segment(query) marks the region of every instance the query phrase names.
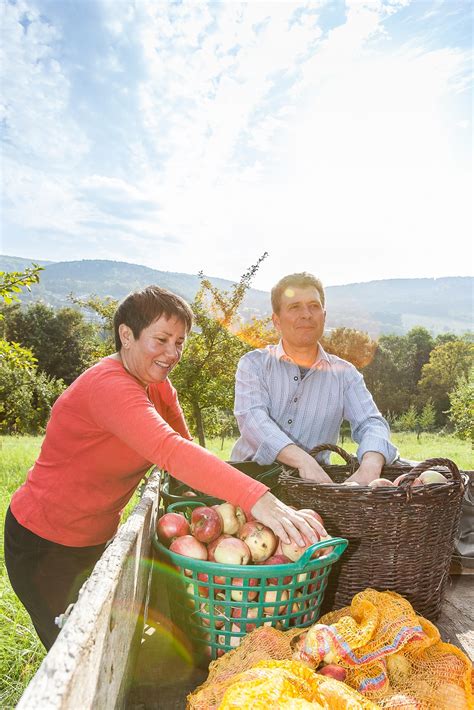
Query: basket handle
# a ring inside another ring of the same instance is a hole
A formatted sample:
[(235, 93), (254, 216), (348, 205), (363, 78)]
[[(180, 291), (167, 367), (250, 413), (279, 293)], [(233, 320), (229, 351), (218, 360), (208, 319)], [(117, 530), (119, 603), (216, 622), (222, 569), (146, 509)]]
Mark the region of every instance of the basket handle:
[(455, 462), (446, 458), (431, 458), (419, 463), (411, 469), (400, 483), (400, 488), (409, 490), (410, 484), (423, 472), (436, 466), (441, 466), (449, 468), (450, 477), (452, 481), (461, 482), (464, 487), (464, 481)]
[(296, 574), (304, 570), (312, 560), (312, 557), (315, 552), (328, 547), (334, 548), (330, 554), (337, 555), (336, 559), (338, 559), (344, 551), (348, 545), (348, 541), (347, 539), (335, 537), (315, 543), (307, 548), (300, 557), (294, 564), (299, 566)]
[(309, 453), (314, 459), (317, 454), (326, 451), (331, 451), (336, 453), (340, 455), (348, 465), (349, 464), (351, 467), (358, 466), (358, 461), (356, 457), (346, 451), (342, 448), (336, 445), (332, 444), (321, 444), (311, 449)]

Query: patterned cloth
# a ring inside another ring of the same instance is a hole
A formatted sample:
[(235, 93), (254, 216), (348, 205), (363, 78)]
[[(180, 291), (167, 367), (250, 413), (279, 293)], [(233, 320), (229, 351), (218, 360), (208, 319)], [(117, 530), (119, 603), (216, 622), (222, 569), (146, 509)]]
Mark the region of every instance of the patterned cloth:
[[(320, 345), (317, 360), (302, 379), (299, 367), (286, 355), (281, 343), (246, 353), (240, 360), (236, 374), (235, 405), (234, 410), (241, 434), (232, 451), (231, 460), (236, 461), (253, 460), (263, 465), (272, 463), (283, 448), (293, 443), (308, 451), (314, 446), (324, 443), (337, 443), (340, 427), (343, 420), (350, 421), (353, 439), (359, 444), (357, 453), (359, 461), (368, 450), (382, 453), (387, 463), (392, 464), (399, 454), (389, 440), (390, 432), (386, 420), (382, 417), (366, 387), (362, 376), (352, 364), (334, 355), (327, 354)], [(330, 453), (326, 451), (317, 458), (321, 461), (328, 464)]]

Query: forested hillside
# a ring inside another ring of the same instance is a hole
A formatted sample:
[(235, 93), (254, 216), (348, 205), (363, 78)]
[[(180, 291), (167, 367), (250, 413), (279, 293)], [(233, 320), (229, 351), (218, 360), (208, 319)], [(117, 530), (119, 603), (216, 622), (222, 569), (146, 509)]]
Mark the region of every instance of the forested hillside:
[[(327, 287), (327, 328), (348, 327), (368, 332), (373, 337), (386, 333), (403, 334), (419, 324), (434, 334), (447, 332), (462, 333), (472, 329), (473, 277), (448, 277), (435, 279), (394, 279)], [(83, 260), (68, 262), (38, 262), (44, 266), (40, 282), (31, 293), (24, 293), (21, 297), (25, 303), (41, 300), (55, 307), (70, 305), (68, 297), (71, 292), (77, 297), (84, 298), (92, 294), (119, 299), (132, 290), (150, 283), (156, 283), (181, 295), (188, 301), (192, 301), (199, 285), (199, 276), (175, 272), (161, 271), (139, 265), (107, 260)], [(271, 312), (269, 292), (249, 288), (239, 313), (247, 321), (254, 315), (261, 317)], [(21, 270), (33, 260), (0, 255), (0, 271)], [(229, 289), (232, 282), (211, 276), (212, 283), (220, 289)], [(317, 274), (324, 280), (325, 274)]]

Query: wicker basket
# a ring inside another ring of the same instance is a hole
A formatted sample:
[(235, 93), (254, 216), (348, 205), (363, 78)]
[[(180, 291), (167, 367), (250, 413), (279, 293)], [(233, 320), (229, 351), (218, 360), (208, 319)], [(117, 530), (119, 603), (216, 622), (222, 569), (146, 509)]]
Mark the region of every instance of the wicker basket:
[[(321, 512), (329, 534), (348, 538), (349, 546), (343, 558), (333, 568), (325, 598), (324, 611), (348, 605), (355, 594), (370, 586), (380, 591), (393, 590), (407, 598), (419, 614), (433, 620), (439, 615), (458, 526), (464, 489), (466, 484), (455, 463), (448, 459), (431, 458), (413, 467), (385, 466), (381, 475), (391, 480), (406, 471), (410, 471), (405, 481), (397, 488), (352, 487), (340, 485), (355, 469), (358, 465), (348, 453), (333, 445), (315, 447), (311, 453), (315, 455), (323, 450), (337, 451), (346, 461), (346, 466), (323, 466), (336, 484), (324, 485), (300, 479), (296, 470), (285, 470), (280, 476), (280, 495), (283, 501), (300, 508), (309, 507)], [(412, 487), (408, 484), (422, 472), (433, 467), (441, 467), (448, 483)]]

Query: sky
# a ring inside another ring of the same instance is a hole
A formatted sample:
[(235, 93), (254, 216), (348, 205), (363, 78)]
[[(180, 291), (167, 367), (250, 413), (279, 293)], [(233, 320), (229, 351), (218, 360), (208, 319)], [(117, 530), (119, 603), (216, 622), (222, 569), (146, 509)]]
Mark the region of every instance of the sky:
[(461, 276), (472, 275), (472, 3), (468, 0), (313, 0), (309, 2), (207, 2), (135, 0), (1, 0), (2, 72), (0, 115), (2, 146), (0, 253), (43, 260), (111, 259), (145, 265), (156, 269), (236, 279), (267, 250), (268, 254), (252, 284), (267, 291), (284, 274), (306, 270), (318, 275), (326, 286), (391, 278)]

